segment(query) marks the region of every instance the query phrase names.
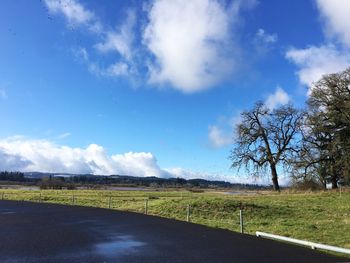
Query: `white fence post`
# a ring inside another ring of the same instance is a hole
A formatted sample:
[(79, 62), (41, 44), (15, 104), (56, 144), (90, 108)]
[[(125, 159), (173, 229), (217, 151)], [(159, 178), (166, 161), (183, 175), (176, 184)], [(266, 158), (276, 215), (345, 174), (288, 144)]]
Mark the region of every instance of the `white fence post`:
[(111, 208), (112, 198), (110, 195), (109, 198), (108, 204), (109, 210)]
[(240, 209), (240, 231), (243, 235), (244, 231), (244, 227), (243, 216), (243, 211), (244, 210)]
[(148, 199), (146, 199), (145, 202), (145, 213), (147, 216), (148, 212)]
[(187, 222), (190, 222), (191, 210), (190, 204), (188, 204), (187, 207)]

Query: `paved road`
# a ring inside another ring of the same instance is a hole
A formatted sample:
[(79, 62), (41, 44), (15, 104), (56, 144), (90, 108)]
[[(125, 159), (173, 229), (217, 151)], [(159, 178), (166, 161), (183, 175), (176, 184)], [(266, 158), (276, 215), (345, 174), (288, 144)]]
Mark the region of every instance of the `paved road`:
[(214, 229), (189, 223), (132, 213), (115, 211), (104, 209), (10, 201), (0, 201), (0, 262), (16, 263), (21, 262), (67, 262), (71, 263), (78, 262), (343, 262), (347, 260), (315, 252), (309, 249), (285, 244), (219, 229)]

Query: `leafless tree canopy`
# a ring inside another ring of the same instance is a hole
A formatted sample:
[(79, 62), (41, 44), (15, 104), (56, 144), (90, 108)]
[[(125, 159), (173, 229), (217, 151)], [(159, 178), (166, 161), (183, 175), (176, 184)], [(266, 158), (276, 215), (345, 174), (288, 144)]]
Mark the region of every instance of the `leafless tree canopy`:
[(278, 165), (289, 165), (294, 154), (298, 151), (297, 146), (300, 139), (300, 130), (302, 121), (304, 114), (296, 109), (291, 105), (282, 106), (273, 110), (269, 110), (262, 102), (258, 102), (252, 110), (243, 112), (241, 115), (242, 119), (235, 131), (236, 140), (230, 156), (232, 163), (232, 167), (236, 167), (241, 168), (243, 165), (248, 171), (258, 175), (263, 171), (270, 169), (273, 186), (275, 190), (279, 190), (277, 169)]

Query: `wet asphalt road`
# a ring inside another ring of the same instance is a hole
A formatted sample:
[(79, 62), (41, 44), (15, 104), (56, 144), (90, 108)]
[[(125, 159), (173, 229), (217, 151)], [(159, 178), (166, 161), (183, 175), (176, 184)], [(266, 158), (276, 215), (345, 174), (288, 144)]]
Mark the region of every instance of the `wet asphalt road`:
[(219, 229), (214, 229), (189, 223), (138, 214), (104, 209), (10, 201), (0, 201), (0, 262), (12, 263), (25, 262), (67, 262), (71, 263), (78, 262), (346, 262), (347, 260), (316, 252), (309, 249), (263, 239)]

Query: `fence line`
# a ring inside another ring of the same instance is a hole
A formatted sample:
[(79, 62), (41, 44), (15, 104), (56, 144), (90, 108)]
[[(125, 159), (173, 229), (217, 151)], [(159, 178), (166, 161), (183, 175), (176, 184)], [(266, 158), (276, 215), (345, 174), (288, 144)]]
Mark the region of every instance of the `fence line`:
[[(152, 202), (157, 200), (180, 201), (182, 202), (186, 200), (183, 195), (179, 196), (167, 195), (163, 196), (159, 196), (155, 199), (150, 196), (139, 196), (135, 197), (129, 196), (97, 195), (93, 196), (79, 195), (75, 194), (73, 190), (66, 194), (62, 194), (57, 191), (56, 194), (49, 194), (45, 195), (44, 191), (35, 191), (37, 192), (17, 193), (13, 193), (1, 192), (1, 199), (18, 200), (24, 201), (24, 200), (37, 202), (62, 203), (70, 205), (87, 205), (83, 202), (89, 201), (91, 202), (90, 206), (114, 209), (118, 209), (122, 211), (135, 211), (141, 213), (162, 216), (162, 212), (152, 212)], [(232, 212), (219, 211), (206, 209), (198, 209), (194, 206), (181, 204), (178, 208), (182, 208), (184, 212), (179, 211), (177, 215), (170, 217), (184, 220), (188, 222), (202, 220), (232, 220), (232, 226), (238, 226), (242, 225), (242, 222), (237, 220), (238, 218), (234, 217)], [(138, 204), (136, 207), (127, 207), (129, 202)]]

